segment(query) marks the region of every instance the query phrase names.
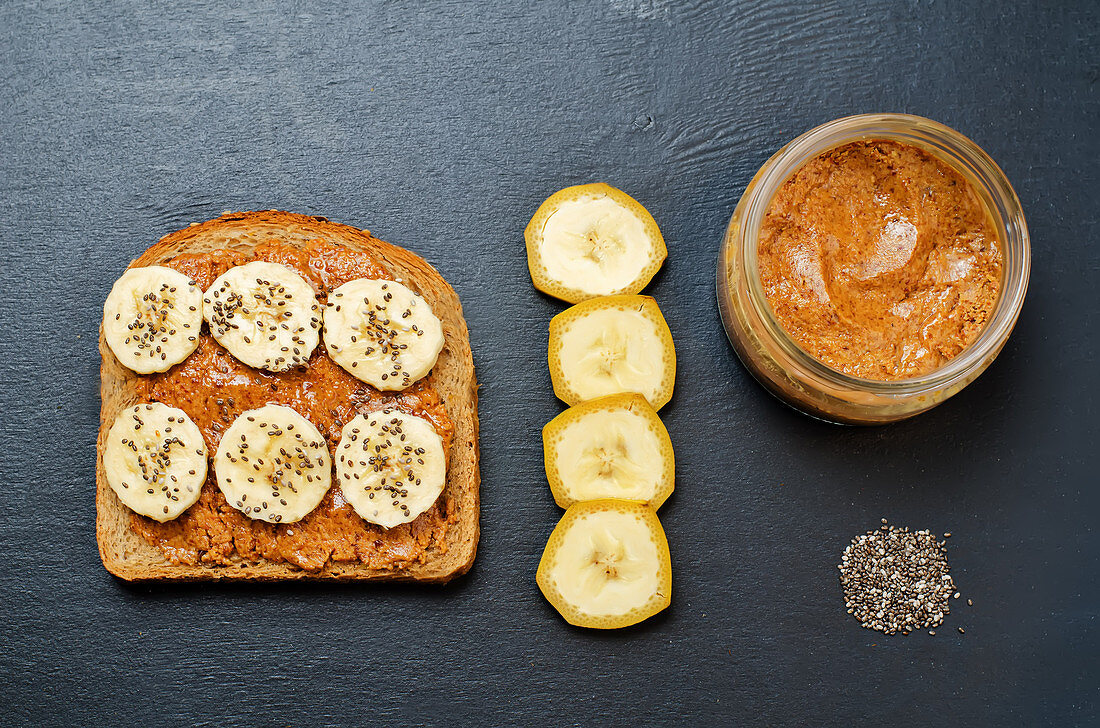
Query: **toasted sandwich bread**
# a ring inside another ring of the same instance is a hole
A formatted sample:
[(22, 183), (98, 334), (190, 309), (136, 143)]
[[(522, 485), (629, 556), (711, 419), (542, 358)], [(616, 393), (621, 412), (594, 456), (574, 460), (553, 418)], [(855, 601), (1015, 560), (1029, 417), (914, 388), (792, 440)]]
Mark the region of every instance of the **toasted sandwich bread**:
[(411, 252), (374, 238), (368, 231), (329, 222), (325, 218), (275, 211), (226, 213), (220, 217), (165, 236), (131, 263), (131, 267), (164, 264), (183, 253), (202, 253), (228, 249), (247, 255), (260, 244), (273, 241), (298, 247), (319, 239), (372, 254), (392, 276), (422, 295), (443, 325), (445, 345), (426, 382), (437, 391), (454, 428), (448, 459), (446, 482), (441, 498), (450, 499), (453, 521), (444, 533), (443, 548), (429, 548), (421, 562), (382, 568), (358, 562), (328, 562), (319, 570), (308, 571), (285, 561), (247, 560), (234, 555), (235, 563), (177, 563), (131, 528), (131, 511), (120, 501), (107, 482), (102, 458), (107, 434), (119, 411), (138, 403), (137, 382), (141, 376), (120, 365), (100, 330), (101, 376), (101, 412), (97, 451), (96, 482), (97, 542), (106, 570), (125, 580), (210, 580), (219, 579), (273, 581), (299, 579), (366, 580), (394, 580), (442, 583), (467, 572), (475, 557), (479, 535), (479, 491), (477, 390), (468, 333), (457, 294), (431, 265)]

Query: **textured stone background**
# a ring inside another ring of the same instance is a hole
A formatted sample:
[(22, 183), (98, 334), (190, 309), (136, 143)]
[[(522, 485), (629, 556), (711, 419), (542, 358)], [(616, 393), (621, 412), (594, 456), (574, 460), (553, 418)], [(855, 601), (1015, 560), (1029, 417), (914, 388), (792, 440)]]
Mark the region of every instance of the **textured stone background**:
[[(347, 10), (306, 2), (136, 4), (88, 2), (3, 2), (0, 27), (0, 334), (0, 603), (0, 721), (6, 725), (507, 725), (788, 724), (1095, 725), (1098, 718), (1098, 377), (1098, 7), (1089, 2), (974, 3), (612, 0), (608, 2), (367, 3)], [(326, 215), (419, 251), (451, 281), (465, 303), (482, 389), (483, 540), (472, 574), (447, 589), (307, 585), (128, 587), (104, 573), (94, 543), (94, 438), (98, 417), (96, 330), (105, 293), (128, 261), (163, 234), (225, 210), (274, 207)], [(750, 176), (782, 143), (819, 122), (866, 111), (904, 111), (933, 117), (971, 136), (1001, 164), (1021, 197), (1035, 245), (1030, 294), (1016, 331), (998, 362), (971, 387), (938, 409), (895, 427), (851, 430), (810, 421), (773, 401), (741, 368), (723, 338), (713, 298), (714, 262), (725, 223)], [(600, 634), (568, 628), (543, 600), (533, 583), (537, 559), (558, 515), (542, 474), (539, 428), (559, 411), (543, 360), (548, 320), (561, 306), (531, 289), (521, 231), (542, 198), (561, 186), (595, 179), (623, 187), (650, 208), (666, 235), (671, 257), (651, 288), (672, 326), (681, 363), (675, 399), (663, 412), (679, 456), (677, 493), (660, 512), (672, 546), (676, 596), (668, 612), (626, 633)], [(952, 533), (949, 558), (964, 597), (937, 636), (882, 637), (845, 615), (835, 565), (847, 541), (883, 518)]]

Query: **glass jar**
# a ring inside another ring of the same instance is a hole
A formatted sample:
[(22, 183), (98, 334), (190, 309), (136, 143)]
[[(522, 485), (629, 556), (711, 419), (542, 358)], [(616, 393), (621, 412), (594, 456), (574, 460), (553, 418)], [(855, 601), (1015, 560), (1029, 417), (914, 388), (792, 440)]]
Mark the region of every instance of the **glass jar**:
[[(753, 376), (783, 401), (812, 416), (839, 423), (858, 424), (886, 423), (910, 417), (943, 402), (975, 379), (998, 355), (1015, 324), (1025, 296), (1030, 268), (1029, 234), (1019, 200), (1003, 172), (984, 151), (963, 135), (939, 123), (917, 116), (897, 114), (866, 114), (839, 119), (810, 130), (787, 144), (768, 160), (749, 183), (730, 220), (718, 259), (717, 294), (722, 322), (735, 351)], [(883, 381), (849, 376), (821, 363), (799, 346), (778, 323), (764, 294), (757, 261), (759, 229), (772, 198), (783, 183), (805, 163), (831, 149), (857, 140), (885, 139), (920, 147), (957, 170), (972, 184), (989, 211), (1002, 246), (1003, 275), (1000, 295), (987, 323), (973, 343), (941, 367), (925, 375), (906, 379)]]

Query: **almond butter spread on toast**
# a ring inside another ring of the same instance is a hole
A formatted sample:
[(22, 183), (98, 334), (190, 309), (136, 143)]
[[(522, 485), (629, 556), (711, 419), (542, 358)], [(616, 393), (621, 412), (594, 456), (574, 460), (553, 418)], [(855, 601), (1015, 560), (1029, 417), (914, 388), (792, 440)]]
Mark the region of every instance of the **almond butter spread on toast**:
[(874, 380), (893, 380), (926, 375), (959, 354), (977, 338), (996, 305), (1001, 290), (1002, 254), (995, 225), (974, 187), (956, 170), (920, 147), (884, 140), (853, 142), (826, 152), (806, 163), (783, 184), (770, 203), (759, 233), (758, 266), (765, 295), (780, 325), (802, 348), (819, 361), (846, 374)]
[[(361, 519), (346, 501), (336, 481), (318, 507), (297, 523), (275, 524), (249, 518), (226, 502), (211, 468), (198, 501), (175, 520), (162, 523), (132, 513), (132, 528), (176, 564), (284, 561), (313, 572), (332, 562), (359, 562), (371, 567), (391, 569), (424, 562), (428, 551), (446, 551), (446, 530), (458, 520), (452, 500), (445, 491), (434, 505), (412, 522), (388, 530)], [(204, 330), (198, 348), (187, 359), (166, 372), (141, 377), (137, 384), (139, 399), (181, 408), (198, 425), (211, 452), (216, 449), (223, 433), (241, 412), (271, 403), (291, 407), (319, 428), (333, 452), (344, 425), (357, 414), (389, 406), (429, 420), (442, 438), (447, 452), (455, 431), (429, 375), (402, 392), (382, 392), (348, 374), (329, 357), (322, 343), (313, 353), (307, 367), (276, 374), (251, 368), (233, 357)], [(255, 260), (279, 263), (294, 269), (315, 287), (323, 304), (328, 291), (356, 278), (390, 278), (385, 269), (370, 254), (319, 240), (302, 247), (275, 242), (258, 245), (251, 257), (229, 250), (178, 256), (164, 264), (189, 276), (203, 290), (230, 267)]]

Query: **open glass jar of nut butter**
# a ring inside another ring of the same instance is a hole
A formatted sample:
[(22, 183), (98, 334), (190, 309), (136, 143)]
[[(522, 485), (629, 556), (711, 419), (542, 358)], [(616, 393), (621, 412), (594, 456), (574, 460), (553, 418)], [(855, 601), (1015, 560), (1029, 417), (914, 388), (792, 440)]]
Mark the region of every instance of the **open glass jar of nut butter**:
[(799, 136), (769, 159), (750, 182), (730, 220), (718, 261), (717, 292), (722, 321), (733, 347), (749, 371), (777, 397), (811, 416), (842, 423), (871, 424), (902, 420), (937, 405), (973, 381), (999, 354), (1017, 319), (1025, 296), (1030, 268), (1030, 240), (1019, 200), (1001, 170), (977, 145), (954, 130), (922, 117), (896, 114), (868, 114), (834, 120)]

